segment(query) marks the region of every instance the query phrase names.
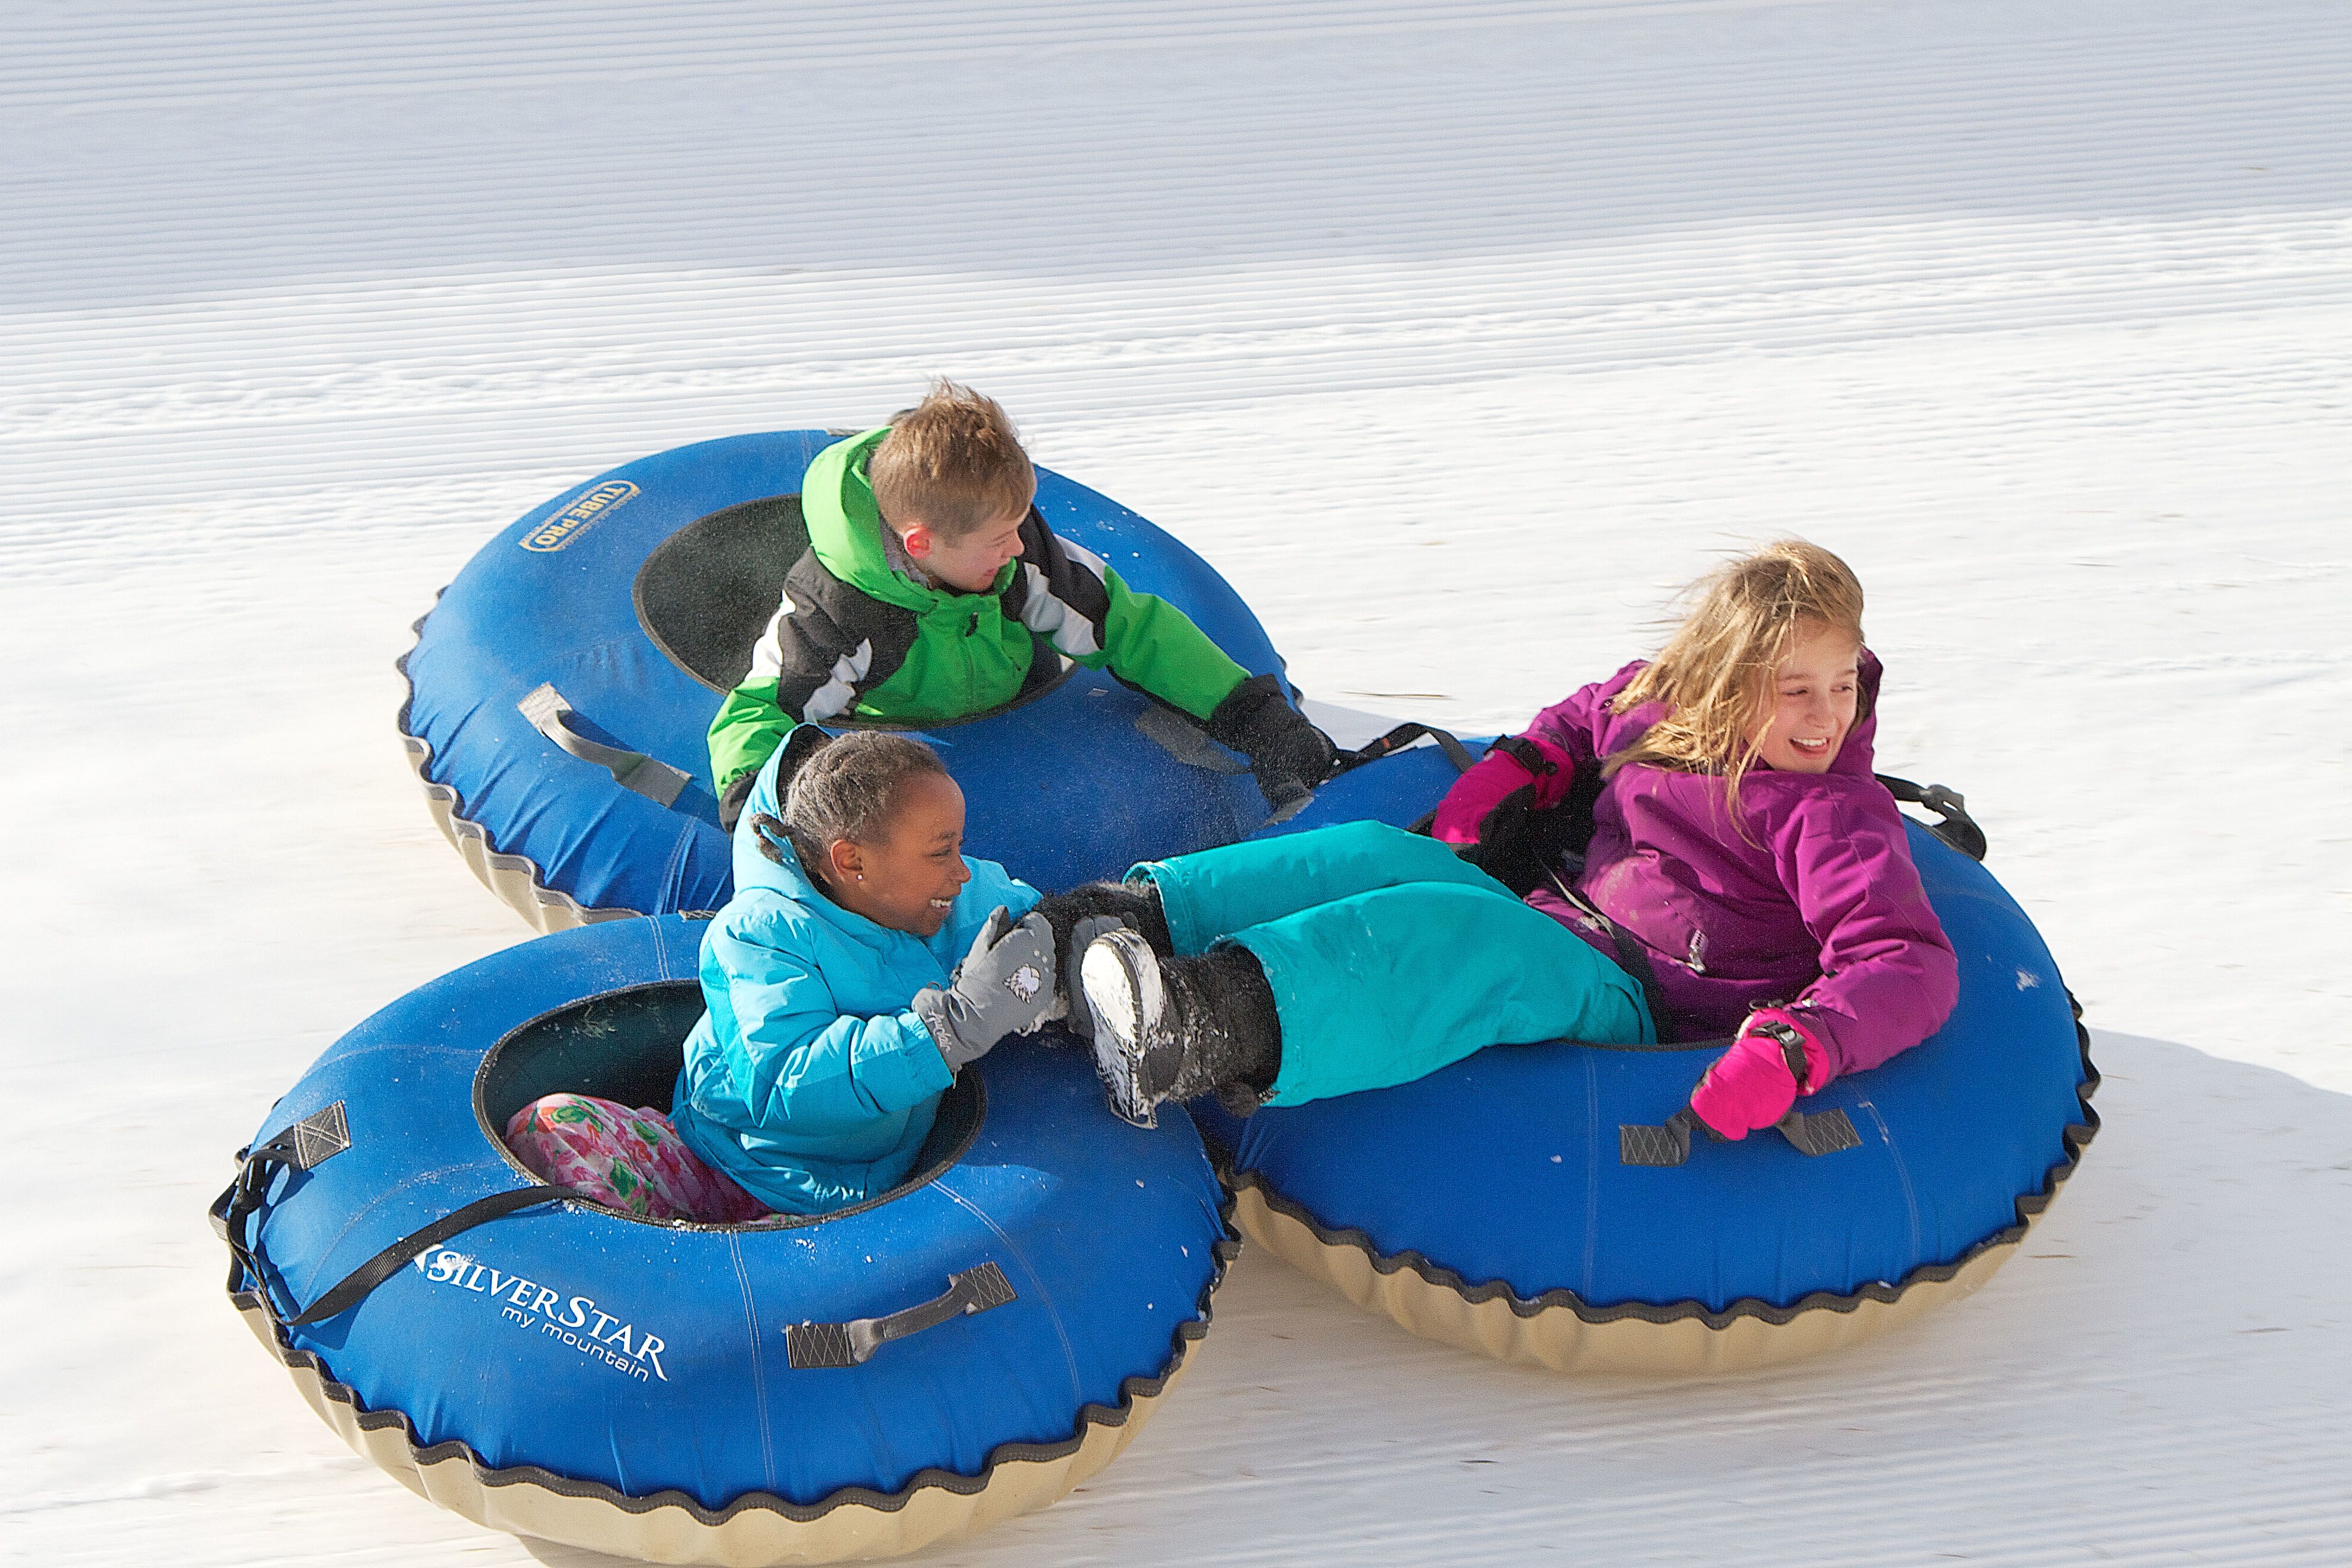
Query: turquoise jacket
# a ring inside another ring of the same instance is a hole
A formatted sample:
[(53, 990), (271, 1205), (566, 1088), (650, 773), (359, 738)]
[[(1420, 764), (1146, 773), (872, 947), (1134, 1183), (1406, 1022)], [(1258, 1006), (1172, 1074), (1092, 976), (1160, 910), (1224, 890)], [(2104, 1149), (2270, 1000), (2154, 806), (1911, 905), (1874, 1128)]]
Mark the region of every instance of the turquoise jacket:
[(698, 1155), (775, 1210), (803, 1215), (825, 1212), (878, 1196), (911, 1173), (953, 1073), (908, 1002), (925, 985), (945, 985), (992, 910), (1002, 903), (1017, 918), (1040, 897), (993, 862), (965, 858), (971, 875), (941, 930), (928, 941), (878, 925), (836, 904), (816, 889), (786, 845), (781, 865), (761, 853), (753, 818), (777, 810), (772, 759), (758, 779), (733, 838), (735, 894), (712, 921), (701, 946), (700, 980), (708, 1009), (689, 1036), (671, 1110), (676, 1128)]

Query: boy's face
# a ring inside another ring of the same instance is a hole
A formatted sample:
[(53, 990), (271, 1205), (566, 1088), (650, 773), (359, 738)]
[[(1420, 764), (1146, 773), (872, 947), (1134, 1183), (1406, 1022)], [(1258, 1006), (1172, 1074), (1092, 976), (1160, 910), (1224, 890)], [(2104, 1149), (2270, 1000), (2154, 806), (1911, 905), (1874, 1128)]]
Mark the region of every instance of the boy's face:
[(950, 539), (920, 521), (910, 525), (901, 536), (906, 552), (935, 580), (961, 593), (982, 593), (992, 588), (1002, 567), (1021, 553), (1020, 530), (1028, 511), (1026, 506), (984, 522), (960, 537)]

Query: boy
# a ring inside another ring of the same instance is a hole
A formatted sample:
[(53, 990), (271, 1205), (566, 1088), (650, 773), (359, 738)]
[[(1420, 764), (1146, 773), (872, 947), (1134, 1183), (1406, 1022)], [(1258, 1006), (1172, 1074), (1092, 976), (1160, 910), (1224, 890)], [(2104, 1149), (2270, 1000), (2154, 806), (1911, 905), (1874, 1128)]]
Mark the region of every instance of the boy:
[(1213, 739), (1248, 757), (1260, 791), (1278, 808), (1321, 784), (1337, 761), (1334, 744), (1287, 702), (1276, 676), (1250, 676), (1171, 604), (1130, 592), (1101, 559), (1053, 535), (1034, 506), (1034, 472), (1003, 410), (991, 398), (942, 380), (921, 403), (884, 427), (838, 443), (815, 457), (803, 481), (803, 506), (812, 544), (788, 574), (779, 608), (755, 647), (750, 674), (725, 699), (709, 733), (723, 824), (731, 831), (761, 764), (783, 745), (779, 787), (824, 736), (815, 726), (844, 716), (917, 725), (976, 715), (1043, 686), (1058, 673), (1058, 660), (1035, 647), (1043, 637), (1062, 656), (1111, 673), (1198, 721)]

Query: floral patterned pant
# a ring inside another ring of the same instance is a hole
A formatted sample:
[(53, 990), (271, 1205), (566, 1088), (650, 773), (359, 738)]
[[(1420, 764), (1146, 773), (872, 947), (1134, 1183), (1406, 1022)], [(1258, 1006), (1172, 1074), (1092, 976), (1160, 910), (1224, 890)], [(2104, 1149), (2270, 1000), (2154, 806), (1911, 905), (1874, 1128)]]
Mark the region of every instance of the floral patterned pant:
[(593, 1201), (647, 1219), (683, 1219), (709, 1223), (735, 1223), (763, 1217), (772, 1212), (729, 1177), (702, 1163), (681, 1139), (665, 1113), (649, 1108), (629, 1109), (611, 1100), (569, 1091), (541, 1097), (514, 1114), (505, 1130), (508, 1145), (525, 1164), (552, 1184), (579, 1188)]

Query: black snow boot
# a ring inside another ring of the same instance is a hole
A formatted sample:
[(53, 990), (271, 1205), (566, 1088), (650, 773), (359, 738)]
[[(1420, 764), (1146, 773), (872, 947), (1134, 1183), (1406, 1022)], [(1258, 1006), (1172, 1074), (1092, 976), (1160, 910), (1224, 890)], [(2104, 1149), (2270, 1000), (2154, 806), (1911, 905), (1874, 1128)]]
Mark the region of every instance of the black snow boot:
[(1086, 1039), (1093, 1037), (1093, 1019), (1078, 986), (1077, 973), (1083, 952), (1094, 939), (1119, 927), (1139, 931), (1157, 953), (1172, 954), (1172, 944), (1156, 886), (1147, 879), (1129, 882), (1095, 881), (1042, 899), (1034, 909), (1052, 928), (1056, 963), (1056, 992), (1066, 1009), (1066, 1022), (1071, 1032)]
[(1096, 1023), (1093, 1055), (1113, 1111), (1137, 1126), (1155, 1127), (1159, 1105), (1212, 1092), (1238, 1114), (1254, 1109), (1271, 1087), (1280, 1068), (1280, 1026), (1273, 994), (1255, 956), (1238, 947), (1218, 948), (1198, 958), (1164, 958), (1136, 932), (1123, 929), (1110, 931), (1088, 945), (1081, 963), (1080, 984)]

